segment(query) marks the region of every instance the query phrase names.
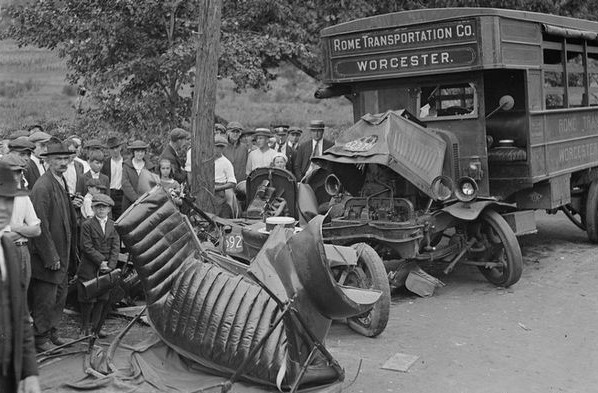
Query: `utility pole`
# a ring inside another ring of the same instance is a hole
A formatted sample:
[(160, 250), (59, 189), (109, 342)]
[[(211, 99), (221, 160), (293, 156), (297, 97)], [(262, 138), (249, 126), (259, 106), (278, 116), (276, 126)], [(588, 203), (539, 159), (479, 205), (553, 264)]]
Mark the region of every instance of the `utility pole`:
[(213, 130), (215, 110), (220, 39), (221, 15), (221, 0), (199, 0), (199, 14), (198, 43), (196, 59), (196, 72), (194, 96), (192, 129), (193, 133), (192, 154), (192, 178), (191, 183), (192, 193), (196, 198), (196, 202), (200, 208), (206, 211), (214, 212), (213, 196), (214, 190), (214, 135)]

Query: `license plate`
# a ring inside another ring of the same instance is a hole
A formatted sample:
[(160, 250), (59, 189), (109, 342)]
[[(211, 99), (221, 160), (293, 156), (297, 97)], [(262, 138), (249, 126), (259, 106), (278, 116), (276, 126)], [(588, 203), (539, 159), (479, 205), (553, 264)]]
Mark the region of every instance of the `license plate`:
[(225, 236), (225, 244), (226, 252), (233, 253), (239, 253), (243, 251), (243, 242), (241, 234), (230, 234)]

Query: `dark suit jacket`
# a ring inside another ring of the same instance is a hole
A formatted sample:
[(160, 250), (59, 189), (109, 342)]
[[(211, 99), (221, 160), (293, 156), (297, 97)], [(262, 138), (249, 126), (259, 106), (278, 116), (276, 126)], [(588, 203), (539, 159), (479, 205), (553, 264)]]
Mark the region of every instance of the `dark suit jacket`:
[[(77, 246), (76, 239), (76, 213), (69, 196), (51, 172), (47, 171), (35, 184), (31, 192), (30, 197), (36, 213), (41, 222), (41, 236), (30, 239), (29, 243), (31, 255), (32, 277), (44, 281), (57, 284), (61, 282), (66, 274), (70, 258), (74, 255)], [(59, 260), (62, 264), (59, 270), (53, 271), (47, 268)]]
[(84, 169), (83, 164), (77, 161), (74, 161), (75, 168), (77, 177), (76, 184), (76, 189), (74, 190), (69, 190), (69, 192), (73, 193), (75, 192), (85, 196), (86, 192), (86, 188), (85, 185), (86, 181), (84, 178)]
[[(122, 211), (124, 211), (136, 200), (141, 196), (137, 190), (138, 188), (139, 176), (137, 172), (133, 166), (131, 157), (123, 162), (122, 188), (123, 192)], [(153, 165), (146, 158), (145, 163), (145, 168), (150, 171), (153, 169)]]
[(104, 234), (97, 218), (93, 217), (84, 221), (81, 226), (80, 242), (81, 260), (77, 274), (81, 281), (86, 281), (96, 277), (102, 261), (107, 261), (110, 268), (114, 269), (117, 265), (120, 248), (120, 240), (114, 226), (114, 221), (108, 219), (106, 226), (106, 233)]
[(39, 178), (40, 177), (40, 173), (38, 168), (34, 161), (30, 158), (27, 163), (27, 165), (24, 172), (25, 179), (27, 180), (28, 184), (28, 189), (31, 190), (36, 182)]
[[(312, 139), (311, 139), (301, 144), (300, 144), (294, 156), (294, 165), (293, 172), (299, 182), (306, 173), (309, 168), (311, 161), (310, 161), (312, 154)], [(333, 142), (323, 138), (322, 147), (322, 152), (333, 146)]]
[(169, 143), (164, 149), (160, 157), (160, 160), (164, 159), (168, 159), (171, 163), (172, 167), (172, 175), (175, 180), (181, 184), (186, 181), (187, 177), (187, 173), (183, 170), (184, 168), (184, 162), (180, 158), (172, 146)]
[[(105, 194), (109, 195), (110, 185), (110, 181), (108, 177), (104, 174), (100, 172), (99, 180), (103, 183), (106, 188), (103, 192)], [(83, 184), (84, 194), (87, 193), (87, 182), (91, 179), (92, 179), (91, 171), (87, 171), (83, 176)]]
[(13, 339), (13, 358), (15, 385), (17, 387), (19, 381), (33, 375), (38, 375), (33, 333), (31, 325), (29, 321), (29, 312), (27, 306), (27, 299), (26, 284), (22, 276), (22, 268), (14, 242), (19, 237), (14, 233), (5, 233), (2, 237), (1, 241), (4, 253), (8, 278), (3, 282), (9, 284), (9, 292), (11, 304), (11, 320)]

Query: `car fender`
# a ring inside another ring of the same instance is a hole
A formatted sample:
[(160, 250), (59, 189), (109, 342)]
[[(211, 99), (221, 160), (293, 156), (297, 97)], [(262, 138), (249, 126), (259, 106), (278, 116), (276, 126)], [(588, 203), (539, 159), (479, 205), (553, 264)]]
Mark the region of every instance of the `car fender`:
[(515, 210), (515, 205), (491, 200), (477, 200), (472, 202), (457, 202), (441, 209), (441, 210), (458, 219), (466, 221), (471, 221), (476, 220), (483, 211), (488, 208), (491, 207), (498, 212), (509, 211)]

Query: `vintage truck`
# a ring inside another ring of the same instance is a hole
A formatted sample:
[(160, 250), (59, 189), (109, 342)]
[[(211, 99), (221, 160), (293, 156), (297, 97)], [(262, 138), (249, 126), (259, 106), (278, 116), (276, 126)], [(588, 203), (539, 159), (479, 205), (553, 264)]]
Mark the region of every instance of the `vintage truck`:
[(373, 246), (388, 264), (410, 261), (446, 261), (448, 273), (458, 263), (476, 265), (489, 281), (500, 286), (511, 286), (519, 280), (522, 270), (522, 255), (516, 236), (535, 232), (534, 210), (562, 211), (594, 241), (598, 242), (598, 46), (598, 22), (551, 15), (501, 9), (471, 8), (442, 8), (400, 12), (361, 19), (326, 28), (321, 32), (325, 85), (315, 93), (318, 98), (344, 96), (352, 101), (356, 126), (342, 133), (336, 144), (315, 161), (334, 175), (325, 181), (336, 200), (331, 209), (332, 222), (324, 229), (325, 240), (344, 245), (363, 241)]

